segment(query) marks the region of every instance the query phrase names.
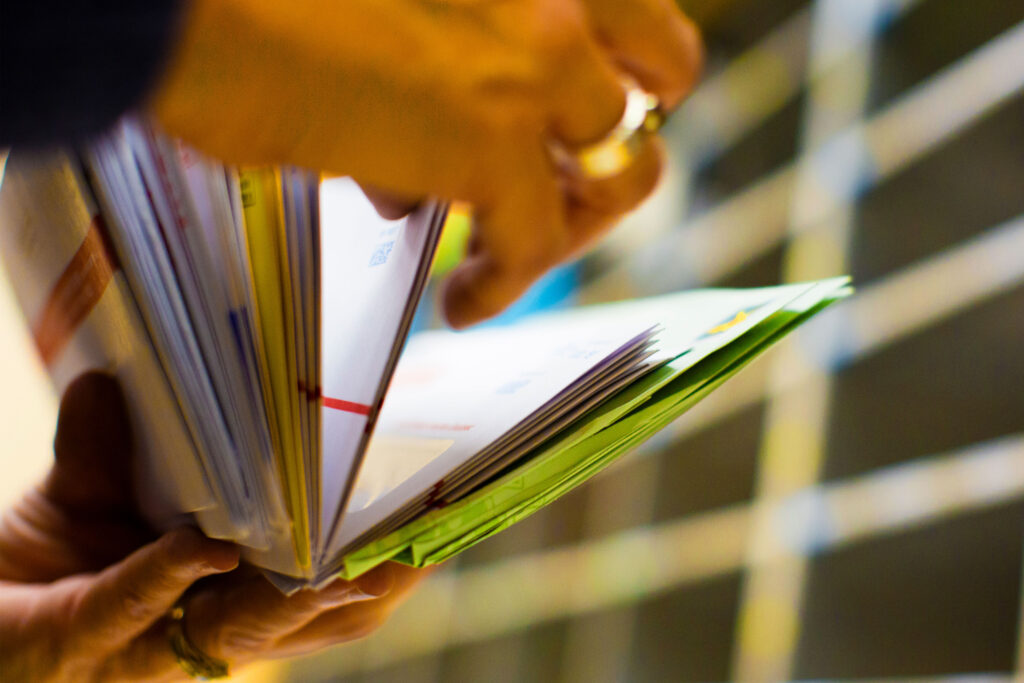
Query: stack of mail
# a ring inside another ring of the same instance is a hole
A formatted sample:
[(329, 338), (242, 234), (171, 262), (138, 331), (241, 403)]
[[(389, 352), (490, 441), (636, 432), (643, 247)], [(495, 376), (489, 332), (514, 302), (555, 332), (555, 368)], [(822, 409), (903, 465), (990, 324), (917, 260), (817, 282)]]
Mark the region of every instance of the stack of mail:
[(159, 134), (145, 120), (127, 119), (102, 138), (78, 150), (37, 153), (11, 151), (0, 195), (0, 250), (39, 349), (59, 388), (90, 368), (116, 373), (129, 397), (137, 443), (139, 503), (154, 524), (164, 527), (193, 520), (210, 536), (232, 540), (284, 590), (321, 585), (338, 575), (353, 577), (389, 559), (421, 566), (442, 561), (521, 519), (579, 484), (669, 423), (782, 336), (848, 291), (847, 278), (750, 290), (704, 290), (543, 315), (519, 324), (462, 332), (432, 331), (407, 338), (445, 219), (445, 205), (428, 202), (404, 220), (382, 220), (352, 180), (322, 178), (300, 169), (226, 168)]

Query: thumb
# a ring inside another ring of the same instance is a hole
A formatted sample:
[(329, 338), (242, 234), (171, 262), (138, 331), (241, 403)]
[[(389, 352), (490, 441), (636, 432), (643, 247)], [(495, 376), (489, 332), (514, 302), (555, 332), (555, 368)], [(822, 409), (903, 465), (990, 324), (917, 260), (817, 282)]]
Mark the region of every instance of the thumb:
[(105, 569), (94, 577), (78, 598), (74, 618), (77, 630), (95, 643), (109, 649), (131, 640), (168, 612), (175, 602), (190, 585), (202, 577), (229, 571), (238, 566), (238, 549), (227, 543), (207, 539), (194, 529), (182, 528), (168, 533), (156, 541), (139, 549), (122, 561)]
[(406, 216), (416, 209), (420, 202), (404, 198), (382, 189), (361, 183), (360, 186), (365, 196), (373, 205), (379, 216), (387, 220), (397, 220)]
[(61, 399), (57, 430), (54, 445), (56, 465), (46, 483), (47, 495), (56, 502), (70, 509), (87, 508), (93, 510), (127, 506), (131, 499), (131, 434), (124, 396), (115, 378), (98, 372), (90, 372), (79, 377), (69, 385)]

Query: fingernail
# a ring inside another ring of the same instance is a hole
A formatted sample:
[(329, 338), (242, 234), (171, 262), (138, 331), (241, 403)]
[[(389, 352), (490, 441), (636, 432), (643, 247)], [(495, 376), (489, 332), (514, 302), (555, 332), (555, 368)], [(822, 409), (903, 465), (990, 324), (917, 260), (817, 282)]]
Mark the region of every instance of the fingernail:
[(373, 592), (365, 590), (360, 584), (353, 582), (341, 581), (324, 589), (320, 594), (320, 601), (322, 605), (329, 607), (339, 606), (351, 603), (375, 599), (387, 593), (389, 589), (382, 592)]
[(392, 568), (389, 564), (384, 564), (357, 578), (355, 582), (362, 593), (371, 597), (382, 597), (391, 591), (393, 587), (395, 579)]
[(227, 543), (210, 541), (211, 547), (204, 562), (204, 568), (217, 572), (226, 572), (234, 570), (238, 567), (240, 558), (238, 549), (232, 545)]
[(183, 576), (198, 578), (208, 574), (226, 571), (237, 565), (238, 557), (237, 551), (231, 545), (208, 539), (195, 529), (188, 527), (181, 527), (172, 530), (163, 535), (156, 543), (165, 565), (169, 570)]
[(356, 585), (344, 581), (328, 587), (321, 591), (318, 597), (320, 604), (326, 607), (334, 607), (343, 605), (358, 601), (370, 599), (370, 597), (363, 594)]
[(239, 566), (239, 551), (238, 547), (226, 542), (209, 539), (196, 530), (188, 528), (180, 532), (179, 543), (183, 543), (194, 548), (198, 561), (196, 567), (198, 571), (204, 573), (229, 571)]
[(388, 565), (383, 565), (351, 581), (339, 580), (321, 591), (320, 598), (323, 604), (329, 606), (339, 606), (348, 603), (376, 599), (388, 594), (392, 590), (395, 580), (392, 568)]

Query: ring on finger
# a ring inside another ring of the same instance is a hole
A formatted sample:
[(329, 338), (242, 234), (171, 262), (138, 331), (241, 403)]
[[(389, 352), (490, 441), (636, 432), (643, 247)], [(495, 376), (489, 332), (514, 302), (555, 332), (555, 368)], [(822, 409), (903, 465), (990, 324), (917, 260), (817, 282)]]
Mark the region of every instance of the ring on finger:
[(585, 178), (598, 180), (618, 175), (632, 164), (642, 151), (647, 137), (660, 129), (666, 117), (657, 97), (638, 88), (629, 87), (626, 94), (626, 105), (621, 119), (605, 138), (589, 145), (571, 150), (555, 146), (553, 150), (559, 163), (569, 166), (579, 175)]
[(229, 677), (229, 667), (227, 662), (211, 656), (199, 649), (187, 636), (184, 629), (185, 609), (184, 601), (180, 601), (171, 608), (168, 614), (170, 621), (167, 634), (172, 652), (177, 662), (184, 672), (191, 677), (201, 680), (206, 680)]

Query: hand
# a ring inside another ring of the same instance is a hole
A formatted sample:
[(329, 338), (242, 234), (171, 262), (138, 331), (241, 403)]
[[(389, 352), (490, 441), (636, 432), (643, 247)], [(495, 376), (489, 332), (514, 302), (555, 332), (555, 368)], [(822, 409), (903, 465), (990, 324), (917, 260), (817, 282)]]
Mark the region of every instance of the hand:
[(629, 76), (672, 109), (694, 83), (701, 59), (698, 34), (670, 0), (289, 0), (192, 0), (179, 46), (151, 101), (151, 109), (169, 132), (226, 161), (244, 163), (288, 163), (348, 175), (391, 196), (412, 200), (426, 196), (467, 201), (475, 207), (476, 229), (467, 258), (449, 277), (444, 300), (449, 322), (459, 327), (499, 312), (553, 264), (577, 254), (652, 190), (659, 176), (663, 153), (656, 139), (617, 177), (595, 182), (567, 174), (552, 162), (549, 143), (575, 148), (603, 139), (618, 121), (626, 105), (622, 77)]
[(55, 445), (56, 462), (44, 484), (27, 495), (0, 523), (0, 667), (4, 680), (66, 681), (184, 679), (167, 640), (165, 614), (187, 589), (185, 635), (205, 653), (228, 662), (232, 670), (256, 659), (298, 654), (363, 636), (382, 623), (425, 574), (421, 570), (386, 564), (352, 582), (337, 581), (320, 593), (305, 591), (285, 598), (252, 568), (238, 567), (238, 550), (230, 544), (207, 539), (195, 530), (182, 528), (156, 538), (138, 516), (131, 498), (130, 436), (121, 392), (112, 378), (92, 373), (71, 384), (62, 401)]

